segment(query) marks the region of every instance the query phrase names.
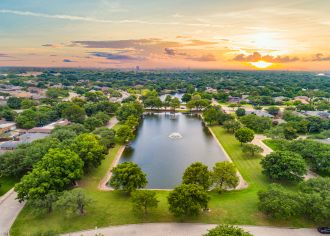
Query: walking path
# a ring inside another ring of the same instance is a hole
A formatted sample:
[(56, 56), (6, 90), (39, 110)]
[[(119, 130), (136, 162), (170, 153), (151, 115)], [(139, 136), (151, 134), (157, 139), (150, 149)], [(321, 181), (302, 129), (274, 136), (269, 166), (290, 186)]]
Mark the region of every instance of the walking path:
[(5, 195), (0, 198), (0, 236), (4, 236), (9, 234), (8, 233), (11, 227), (17, 216), (24, 206), (25, 203), (20, 203), (17, 199), (16, 201), (17, 194), (14, 190), (14, 189), (9, 190)]
[(263, 140), (267, 139), (267, 137), (263, 135), (257, 134), (256, 134), (252, 142), (251, 143), (256, 145), (262, 148), (263, 150), (262, 155), (265, 156), (271, 153), (273, 150), (269, 147), (263, 143)]
[[(115, 226), (104, 228), (77, 232), (64, 235), (65, 236), (93, 236), (97, 235), (112, 236), (123, 236), (121, 235), (130, 236), (200, 236), (206, 233), (208, 229), (213, 229), (216, 225), (212, 224), (203, 224), (181, 223), (150, 223), (146, 224), (135, 224), (131, 225)], [(255, 236), (320, 236), (316, 229), (312, 229), (304, 228), (300, 229), (286, 228), (281, 228), (258, 226), (243, 226), (241, 227)]]
[[(262, 148), (263, 150), (262, 155), (265, 156), (273, 152), (273, 150), (265, 144), (264, 145), (263, 140), (267, 139), (267, 137), (263, 135), (257, 134), (251, 143), (256, 145)], [(305, 180), (318, 177), (318, 175), (310, 170), (309, 169), (304, 177)]]
[(119, 149), (118, 151), (105, 176), (103, 177), (98, 186), (98, 189), (102, 191), (111, 191), (114, 189), (110, 187), (106, 184), (108, 183), (110, 179), (112, 174), (111, 170), (117, 165), (122, 154), (125, 148), (125, 145), (122, 145)]
[[(244, 189), (248, 187), (248, 183), (246, 182), (238, 170), (237, 173), (237, 174), (239, 178), (239, 183), (235, 189), (237, 190)], [(223, 147), (219, 140), (218, 140), (216, 136), (210, 127), (208, 127), (209, 130), (215, 140), (218, 144), (219, 146), (222, 150), (225, 155), (227, 160), (230, 162), (232, 162), (231, 158), (230, 157), (226, 151)]]
[(112, 128), (119, 122), (115, 116), (111, 118), (107, 124), (106, 127), (110, 129)]

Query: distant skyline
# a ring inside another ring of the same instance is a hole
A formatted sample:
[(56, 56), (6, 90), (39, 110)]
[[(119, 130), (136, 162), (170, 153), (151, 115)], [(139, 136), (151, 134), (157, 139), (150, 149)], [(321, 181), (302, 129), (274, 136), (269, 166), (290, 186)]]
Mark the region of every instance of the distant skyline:
[(307, 70), (321, 71), (330, 70), (330, 0), (206, 0), (202, 1), (194, 0), (156, 0), (152, 1), (140, 0), (0, 0), (0, 66), (68, 67), (105, 68), (134, 68), (138, 66), (143, 69), (189, 68), (194, 69), (244, 69)]

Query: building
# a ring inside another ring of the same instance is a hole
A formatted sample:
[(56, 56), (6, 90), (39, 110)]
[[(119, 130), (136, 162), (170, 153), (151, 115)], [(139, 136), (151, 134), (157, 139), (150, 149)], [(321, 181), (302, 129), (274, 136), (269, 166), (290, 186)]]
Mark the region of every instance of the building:
[(3, 150), (12, 150), (16, 149), (19, 145), (33, 142), (33, 141), (47, 137), (50, 134), (40, 133), (25, 133), (27, 134), (23, 134), (18, 137), (18, 140), (12, 140), (0, 143), (0, 149)]
[(0, 124), (0, 134), (6, 133), (10, 131), (12, 131), (16, 129), (16, 123), (12, 122), (8, 122)]
[(28, 133), (37, 133), (50, 134), (55, 127), (60, 126), (65, 126), (69, 124), (70, 122), (68, 120), (64, 120), (62, 119), (55, 122), (54, 122), (42, 127), (36, 127), (29, 130), (28, 129)]

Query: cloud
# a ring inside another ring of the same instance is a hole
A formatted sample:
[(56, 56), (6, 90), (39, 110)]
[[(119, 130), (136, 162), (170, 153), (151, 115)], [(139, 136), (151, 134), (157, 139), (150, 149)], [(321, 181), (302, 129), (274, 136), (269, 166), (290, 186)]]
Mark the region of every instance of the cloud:
[(176, 53), (174, 49), (168, 48), (166, 48), (164, 49), (165, 53), (166, 54), (170, 56), (174, 56)]
[(239, 54), (235, 56), (233, 60), (235, 61), (248, 62), (255, 62), (261, 60), (274, 63), (286, 63), (298, 61), (299, 59), (298, 57), (280, 56), (276, 56), (276, 57), (269, 55), (262, 55), (258, 52), (253, 52), (253, 53), (248, 55), (244, 54)]
[(57, 48), (61, 47), (61, 45), (53, 44), (48, 44), (50, 43), (46, 44), (41, 45), (44, 47)]
[(91, 52), (90, 54), (96, 57), (100, 57), (105, 58), (111, 60), (129, 61), (132, 60), (142, 60), (145, 58), (140, 57), (136, 57), (128, 55), (118, 54), (109, 53), (103, 52)]
[(10, 56), (9, 55), (4, 53), (0, 53), (0, 57), (12, 57)]
[(68, 59), (63, 59), (63, 62), (68, 63), (75, 62), (75, 61)]
[(192, 56), (186, 57), (186, 59), (194, 61), (203, 62), (217, 61), (216, 60), (216, 59), (214, 55), (210, 54), (204, 54), (206, 55), (198, 56)]
[(76, 21), (81, 21), (97, 23), (101, 23), (124, 24), (130, 24), (132, 23), (148, 25), (160, 25), (183, 26), (200, 27), (219, 28), (223, 28), (226, 26), (206, 23), (190, 23), (175, 21), (163, 22), (149, 21), (133, 19), (114, 20), (94, 18), (95, 17), (81, 16), (70, 15), (58, 14), (51, 14), (36, 12), (26, 11), (22, 11), (7, 9), (0, 9), (0, 13), (6, 14), (10, 14), (24, 16), (40, 17), (45, 18), (65, 20)]
[(315, 54), (313, 58), (312, 57), (311, 61), (330, 61), (330, 56), (324, 56), (324, 54), (320, 53), (316, 54)]
[(165, 47), (177, 47), (182, 46), (182, 44), (178, 42), (170, 41), (166, 41), (161, 39), (153, 38), (148, 39), (117, 40), (97, 41), (72, 41), (73, 46), (82, 46), (88, 48), (103, 48), (122, 49), (126, 49), (131, 48), (142, 49), (160, 47), (164, 48)]

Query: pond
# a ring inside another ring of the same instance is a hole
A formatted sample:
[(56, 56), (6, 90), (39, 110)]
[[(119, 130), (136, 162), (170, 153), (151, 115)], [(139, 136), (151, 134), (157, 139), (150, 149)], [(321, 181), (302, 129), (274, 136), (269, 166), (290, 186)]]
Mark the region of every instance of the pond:
[(126, 148), (119, 162), (131, 161), (137, 163), (147, 175), (148, 181), (149, 182), (147, 188), (156, 189), (171, 189), (180, 184), (182, 175), (185, 169), (193, 162), (199, 161), (207, 165), (211, 168), (214, 163), (227, 160), (225, 154), (207, 128), (203, 124), (201, 120), (195, 115), (176, 113), (174, 119), (174, 115), (169, 113), (153, 113), (155, 114), (145, 115), (143, 122), (139, 127), (135, 138), (129, 147)]

